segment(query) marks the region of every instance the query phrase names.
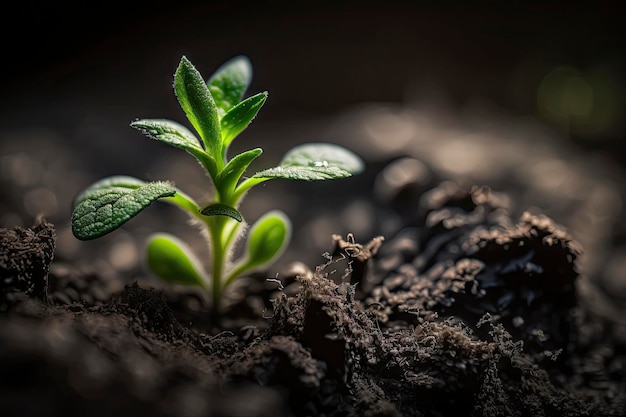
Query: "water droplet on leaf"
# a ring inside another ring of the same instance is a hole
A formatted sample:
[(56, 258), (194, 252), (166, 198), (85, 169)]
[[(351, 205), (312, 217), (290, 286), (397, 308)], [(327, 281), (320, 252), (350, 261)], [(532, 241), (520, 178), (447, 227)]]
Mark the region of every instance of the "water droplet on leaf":
[(329, 165), (328, 161), (324, 160), (320, 161), (315, 161), (310, 163), (310, 166), (319, 167), (323, 167), (325, 168), (329, 166)]

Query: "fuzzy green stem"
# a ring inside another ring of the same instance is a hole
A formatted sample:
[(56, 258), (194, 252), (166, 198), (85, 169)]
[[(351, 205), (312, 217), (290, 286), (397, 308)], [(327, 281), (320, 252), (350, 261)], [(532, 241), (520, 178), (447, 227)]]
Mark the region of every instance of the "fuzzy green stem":
[(195, 201), (185, 194), (178, 190), (174, 196), (168, 197), (163, 198), (163, 201), (173, 204), (177, 206), (187, 212), (194, 217), (199, 219), (205, 222), (205, 217), (201, 214), (198, 206)]
[(223, 240), (223, 231), (227, 221), (227, 218), (220, 216), (211, 216), (207, 221), (210, 239), (212, 259), (211, 265), (212, 271), (211, 275), (212, 283), (212, 292), (213, 308), (217, 313), (221, 307), (222, 287), (223, 275), (226, 262), (227, 253), (227, 249)]
[(224, 282), (224, 289), (228, 286), (233, 282), (241, 275), (245, 272), (249, 270), (249, 266), (247, 262), (243, 262), (241, 263), (240, 263), (233, 269), (228, 273)]
[(203, 151), (194, 151), (193, 154), (203, 166), (209, 175), (213, 180), (215, 179), (222, 168), (219, 167), (218, 162), (212, 156), (207, 153)]
[(241, 224), (228, 217), (222, 216), (213, 216), (204, 219), (209, 229), (209, 233), (212, 259), (211, 260), (212, 298), (215, 311), (219, 312), (224, 291), (231, 280), (226, 280), (227, 274), (226, 267), (229, 261), (230, 252)]
[(269, 180), (273, 178), (250, 177), (240, 183), (236, 188), (231, 197), (234, 202), (239, 202), (243, 197), (248, 190), (257, 185), (264, 182)]

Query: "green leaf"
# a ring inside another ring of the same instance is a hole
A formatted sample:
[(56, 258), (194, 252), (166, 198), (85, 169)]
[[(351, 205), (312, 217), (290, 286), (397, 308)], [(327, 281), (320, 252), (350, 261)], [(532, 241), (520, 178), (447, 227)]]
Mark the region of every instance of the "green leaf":
[(239, 103), (233, 107), (225, 114), (221, 120), (221, 124), (223, 147), (224, 151), (226, 150), (234, 138), (246, 128), (256, 116), (258, 112), (266, 101), (268, 95), (267, 91), (253, 96)]
[(276, 259), (283, 252), (290, 238), (291, 229), (290, 219), (282, 212), (277, 210), (273, 210), (261, 217), (251, 228), (248, 240), (248, 249), (249, 265), (259, 266), (267, 264)]
[(192, 285), (204, 287), (208, 283), (200, 263), (187, 244), (171, 234), (159, 233), (149, 237), (147, 248), (147, 263), (152, 272), (165, 282), (172, 284)]
[(137, 178), (123, 175), (118, 175), (116, 176), (112, 176), (101, 179), (92, 184), (82, 191), (74, 200), (75, 207), (94, 192), (103, 189), (118, 188), (136, 189), (147, 184), (146, 182)]
[(183, 56), (175, 74), (174, 81), (174, 87), (177, 98), (188, 119), (201, 137), (208, 153), (215, 158), (220, 156), (221, 144), (221, 133), (219, 119), (216, 106), (213, 98), (201, 75), (186, 57)]
[(208, 87), (214, 99), (220, 115), (224, 114), (241, 100), (250, 83), (252, 76), (252, 66), (248, 58), (244, 56), (238, 56), (231, 59), (218, 68), (207, 82)]
[(174, 121), (163, 119), (141, 119), (131, 123), (131, 127), (135, 128), (140, 131), (148, 137), (185, 150), (196, 158), (202, 164), (212, 177), (217, 176), (217, 170), (216, 163), (212, 156), (204, 151), (197, 137), (188, 129), (184, 126)]
[(163, 182), (155, 182), (145, 183), (133, 177), (116, 176), (104, 179), (95, 183), (86, 189), (77, 197), (71, 219), (73, 233), (78, 239), (89, 240), (102, 236), (118, 228), (159, 198), (174, 196), (177, 190), (170, 184)]
[(231, 159), (218, 176), (217, 183), (221, 192), (223, 193), (230, 194), (234, 189), (237, 183), (245, 171), (255, 158), (256, 159), (262, 152), (262, 148), (256, 148), (237, 155)]
[(291, 238), (291, 223), (288, 217), (282, 211), (274, 210), (267, 213), (258, 220), (251, 228), (247, 244), (247, 251), (243, 260), (236, 265), (227, 278), (227, 284), (245, 272), (261, 268), (267, 266), (274, 261), (284, 252)]
[(283, 158), (280, 166), (287, 167), (291, 166), (314, 167), (336, 167), (354, 174), (362, 172), (364, 166), (363, 162), (357, 155), (345, 148), (335, 144), (325, 143), (308, 143), (296, 147), (289, 151)]
[(337, 179), (349, 177), (353, 174), (349, 172), (336, 167), (317, 168), (313, 167), (303, 167), (295, 166), (282, 168), (280, 165), (279, 167), (271, 168), (261, 171), (255, 174), (254, 177), (261, 178), (279, 178), (304, 181), (315, 181)]
[(311, 143), (298, 146), (289, 151), (284, 157), (279, 166), (256, 173), (253, 177), (262, 178), (279, 178), (310, 181), (317, 180), (325, 180), (343, 178), (362, 172), (364, 168), (363, 162), (357, 155), (343, 147), (334, 144), (318, 143)]
[(174, 121), (163, 119), (141, 119), (131, 123), (131, 127), (137, 129), (150, 138), (189, 151), (194, 151), (198, 150), (202, 151), (201, 145), (196, 136), (184, 126)]
[(201, 210), (201, 214), (208, 216), (215, 216), (215, 215), (231, 217), (240, 223), (243, 219), (240, 212), (234, 208), (225, 204), (218, 203), (214, 203), (206, 207)]

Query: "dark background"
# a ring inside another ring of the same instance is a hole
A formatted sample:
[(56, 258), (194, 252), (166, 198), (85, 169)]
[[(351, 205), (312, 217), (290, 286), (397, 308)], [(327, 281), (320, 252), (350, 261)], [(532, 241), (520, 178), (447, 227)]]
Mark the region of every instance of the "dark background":
[[(56, 1), (15, 3), (11, 12), (3, 13), (2, 122), (10, 125), (57, 124), (66, 128), (88, 113), (110, 110), (125, 118), (154, 113), (171, 114), (178, 109), (171, 93), (171, 76), (182, 54), (187, 55), (206, 76), (225, 59), (242, 52), (252, 59), (256, 72), (251, 91), (268, 90), (272, 96), (263, 116), (268, 121), (332, 113), (355, 103), (370, 101), (403, 101), (409, 91), (442, 91), (453, 105), (462, 106), (470, 100), (484, 99), (512, 113), (538, 116), (537, 90), (545, 76), (558, 66), (573, 66), (589, 83), (593, 74), (601, 74), (613, 90), (624, 89), (623, 2), (500, 2), (496, 1), (456, 2), (315, 2), (310, 5), (261, 1), (251, 2), (171, 2), (160, 3)], [(576, 139), (602, 139), (602, 144), (623, 151), (624, 121), (620, 114), (594, 126), (593, 120), (581, 120), (571, 134)], [(623, 90), (613, 97), (604, 113), (623, 110)]]

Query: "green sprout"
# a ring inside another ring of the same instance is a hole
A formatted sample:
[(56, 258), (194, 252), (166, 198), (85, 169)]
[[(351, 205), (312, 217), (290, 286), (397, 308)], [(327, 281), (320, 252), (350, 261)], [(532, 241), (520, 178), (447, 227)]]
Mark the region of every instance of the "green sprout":
[(239, 56), (226, 62), (206, 81), (188, 59), (183, 56), (174, 76), (174, 90), (179, 103), (200, 140), (190, 129), (174, 121), (163, 119), (142, 119), (132, 122), (131, 126), (151, 138), (184, 150), (196, 158), (212, 180), (213, 187), (212, 200), (207, 204), (200, 204), (167, 181), (146, 182), (130, 176), (111, 176), (95, 182), (76, 197), (71, 220), (73, 233), (79, 240), (88, 240), (100, 237), (118, 228), (154, 202), (160, 200), (174, 204), (189, 214), (202, 227), (210, 249), (210, 271), (205, 271), (188, 246), (176, 237), (165, 233), (154, 234), (147, 241), (147, 264), (154, 274), (167, 283), (200, 286), (212, 296), (214, 310), (218, 310), (225, 289), (235, 280), (244, 274), (267, 267), (281, 255), (291, 239), (291, 223), (287, 216), (279, 210), (270, 211), (255, 222), (249, 231), (245, 250), (239, 259), (232, 259), (235, 245), (247, 227), (239, 208), (241, 201), (252, 187), (274, 178), (310, 181), (344, 178), (363, 171), (363, 163), (359, 157), (345, 148), (330, 143), (314, 143), (299, 145), (288, 152), (277, 167), (266, 169), (249, 176), (243, 176), (249, 166), (262, 152), (262, 148), (255, 148), (229, 158), (228, 149), (234, 139), (250, 124), (266, 101), (268, 94), (264, 92), (242, 99), (251, 81), (252, 67), (247, 57)]

